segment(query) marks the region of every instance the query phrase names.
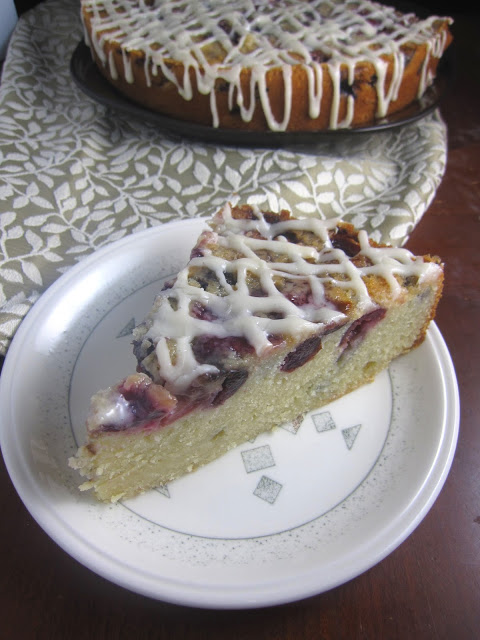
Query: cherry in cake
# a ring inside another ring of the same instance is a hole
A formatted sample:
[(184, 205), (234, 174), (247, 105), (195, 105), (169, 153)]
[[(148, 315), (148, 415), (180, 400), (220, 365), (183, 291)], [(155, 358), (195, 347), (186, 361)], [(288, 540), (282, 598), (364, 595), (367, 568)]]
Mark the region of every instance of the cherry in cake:
[(192, 250), (189, 264), (159, 293), (145, 321), (134, 330), (133, 350), (138, 363), (136, 372), (93, 397), (87, 424), (87, 440), (69, 463), (87, 478), (81, 489), (93, 489), (99, 499), (113, 502), (169, 482), (215, 459), (232, 448), (368, 383), (394, 359), (422, 342), (441, 295), (444, 271), (438, 257), (416, 257), (406, 250), (370, 242), (366, 233), (340, 221), (293, 218), (289, 212), (265, 212), (248, 205), (233, 207), (228, 204), (214, 216)]

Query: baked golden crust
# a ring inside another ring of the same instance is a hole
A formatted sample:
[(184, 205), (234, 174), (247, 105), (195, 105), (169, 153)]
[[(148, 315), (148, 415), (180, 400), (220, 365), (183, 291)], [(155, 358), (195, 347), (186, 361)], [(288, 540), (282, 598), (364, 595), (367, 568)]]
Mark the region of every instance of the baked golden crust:
[[(117, 31), (100, 30), (102, 11), (95, 13), (92, 0), (83, 0), (82, 11), (87, 41), (91, 43), (93, 58), (104, 77), (129, 99), (161, 114), (197, 124), (228, 129), (310, 131), (362, 126), (402, 110), (420, 97), (436, 75), (439, 59), (452, 40), (447, 17), (429, 21), (428, 37), (415, 37), (410, 42), (406, 35), (390, 54), (384, 45), (375, 59), (375, 42), (369, 44), (369, 54), (354, 56), (354, 61), (322, 60), (326, 53), (315, 50), (305, 53), (307, 59), (296, 61), (298, 53), (288, 51), (289, 63), (266, 65), (259, 74), (255, 57), (249, 67), (248, 47), (257, 54), (256, 45), (247, 39), (235, 81), (230, 81), (232, 71), (218, 38), (199, 49), (204, 60), (196, 64), (197, 54), (185, 61), (165, 55), (160, 63), (136, 40), (132, 45), (123, 46)], [(366, 0), (342, 4), (362, 7)], [(198, 86), (205, 82), (205, 78), (210, 78), (209, 90)], [(190, 95), (181, 95), (187, 83)], [(298, 0), (299, 6), (309, 4)], [(256, 101), (251, 111), (251, 99)], [(317, 106), (316, 98), (322, 96)]]

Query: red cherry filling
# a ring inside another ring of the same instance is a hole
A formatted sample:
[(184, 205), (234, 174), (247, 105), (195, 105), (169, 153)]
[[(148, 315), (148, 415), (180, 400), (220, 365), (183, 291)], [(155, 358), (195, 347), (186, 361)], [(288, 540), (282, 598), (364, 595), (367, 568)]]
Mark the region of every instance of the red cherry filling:
[(211, 322), (219, 318), (213, 312), (198, 301), (194, 301), (190, 306), (190, 314), (195, 318)]
[(358, 254), (360, 250), (360, 245), (357, 239), (350, 234), (347, 229), (341, 228), (337, 228), (331, 238), (332, 245), (334, 248), (342, 250), (347, 256), (351, 258)]
[(232, 336), (223, 338), (207, 335), (203, 335), (195, 338), (192, 343), (192, 349), (195, 357), (198, 362), (212, 364), (216, 365), (230, 357), (243, 356), (254, 352), (254, 348), (245, 338)]
[(242, 369), (240, 370), (234, 370), (227, 373), (223, 381), (221, 390), (219, 392), (212, 401), (212, 406), (218, 406), (224, 403), (229, 398), (235, 394), (246, 381), (249, 375), (247, 369)]
[(282, 294), (291, 302), (298, 307), (304, 306), (310, 303), (312, 298), (312, 292), (310, 284), (306, 281), (286, 281), (282, 289)]
[(142, 374), (134, 374), (125, 379), (118, 387), (118, 392), (123, 398), (127, 404), (129, 414), (129, 420), (125, 421), (108, 423), (102, 425), (102, 430), (107, 431), (117, 431), (124, 430), (130, 427), (146, 421), (159, 420), (176, 409), (177, 403), (177, 399), (161, 386), (154, 383), (146, 376)]
[(281, 371), (286, 372), (291, 372), (305, 364), (315, 356), (318, 351), (322, 348), (321, 335), (315, 335), (308, 338), (297, 346), (294, 350), (287, 354), (280, 367)]
[(369, 330), (373, 328), (377, 323), (383, 319), (386, 313), (386, 309), (379, 307), (354, 321), (344, 334), (340, 342), (340, 347), (342, 355), (347, 350), (351, 349), (364, 339)]
[(126, 403), (129, 416), (127, 420), (102, 424), (100, 428), (105, 432), (112, 432), (125, 431), (133, 429), (151, 430), (168, 425), (198, 407), (216, 407), (222, 404), (237, 392), (248, 378), (248, 371), (243, 369), (224, 372), (208, 377), (203, 376), (203, 384), (199, 386), (193, 384), (184, 395), (174, 396), (163, 387), (152, 382), (143, 374), (132, 375), (117, 387), (117, 391)]

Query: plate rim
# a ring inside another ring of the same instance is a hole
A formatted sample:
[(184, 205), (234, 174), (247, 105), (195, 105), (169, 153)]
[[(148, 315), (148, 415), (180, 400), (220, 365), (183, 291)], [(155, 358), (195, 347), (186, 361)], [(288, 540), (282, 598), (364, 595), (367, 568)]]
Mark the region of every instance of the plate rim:
[[(10, 427), (11, 407), (4, 404), (14, 383), (15, 357), (28, 337), (37, 319), (55, 296), (65, 288), (71, 280), (90, 270), (93, 265), (143, 236), (155, 234), (161, 235), (167, 226), (172, 229), (193, 226), (200, 228), (206, 224), (203, 218), (173, 221), (126, 236), (95, 251), (72, 267), (48, 288), (31, 309), (17, 331), (8, 350), (0, 381), (0, 405), (9, 407), (0, 420), (0, 444), (8, 474), (23, 504), (42, 529), (64, 550), (83, 565), (115, 584), (149, 597), (177, 604), (205, 608), (255, 608), (297, 601), (328, 590), (355, 578), (385, 558), (409, 536), (426, 516), (443, 488), (452, 464), (457, 444), (460, 424), (460, 403), (458, 385), (452, 360), (444, 339), (435, 322), (431, 323), (426, 340), (435, 353), (435, 359), (440, 367), (445, 402), (444, 423), (451, 429), (442, 429), (443, 436), (432, 471), (406, 510), (407, 525), (392, 536), (385, 527), (380, 536), (389, 540), (388, 544), (381, 545), (381, 551), (365, 559), (358, 559), (353, 572), (350, 564), (319, 589), (315, 587), (315, 576), (293, 594), (285, 586), (285, 580), (279, 585), (269, 584), (265, 591), (265, 584), (250, 587), (248, 596), (243, 593), (243, 588), (224, 587), (220, 598), (217, 587), (209, 585), (201, 589), (193, 583), (188, 589), (184, 580), (176, 582), (168, 578), (147, 580), (143, 574), (141, 579), (136, 575), (120, 576), (116, 561), (96, 553), (94, 558), (85, 557), (86, 541), (63, 521), (61, 531), (54, 525), (59, 522), (57, 514), (43, 509), (47, 502), (42, 494), (34, 485), (32, 493), (30, 469), (17, 469), (14, 459), (22, 454), (12, 446), (17, 444), (14, 433), (7, 433)], [(67, 543), (61, 533), (66, 531), (69, 537)], [(34, 499), (40, 495), (40, 504)], [(315, 573), (315, 567), (308, 574)]]

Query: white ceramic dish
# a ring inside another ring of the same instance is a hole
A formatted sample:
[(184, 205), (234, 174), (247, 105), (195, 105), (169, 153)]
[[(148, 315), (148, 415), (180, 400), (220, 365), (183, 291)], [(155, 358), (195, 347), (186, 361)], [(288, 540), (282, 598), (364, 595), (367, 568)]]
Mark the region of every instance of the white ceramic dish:
[(162, 600), (199, 607), (226, 608), (260, 607), (297, 600), (326, 590), (355, 577), (392, 552), (422, 520), (442, 488), (452, 462), (458, 434), (459, 404), (455, 374), (450, 357), (437, 326), (433, 323), (422, 347), (399, 359), (373, 383), (306, 417), (302, 424), (289, 424), (242, 446), (196, 473), (135, 499), (114, 505), (99, 504), (88, 494), (77, 491), (78, 476), (66, 463), (84, 437), (84, 421), (90, 395), (98, 388), (113, 383), (135, 367), (129, 337), (133, 324), (142, 320), (162, 279), (170, 277), (186, 262), (191, 247), (204, 222), (197, 220), (171, 223), (130, 236), (91, 255), (67, 272), (45, 293), (20, 326), (6, 358), (0, 388), (2, 451), (13, 483), (32, 516), (63, 549), (98, 574), (133, 591)]

